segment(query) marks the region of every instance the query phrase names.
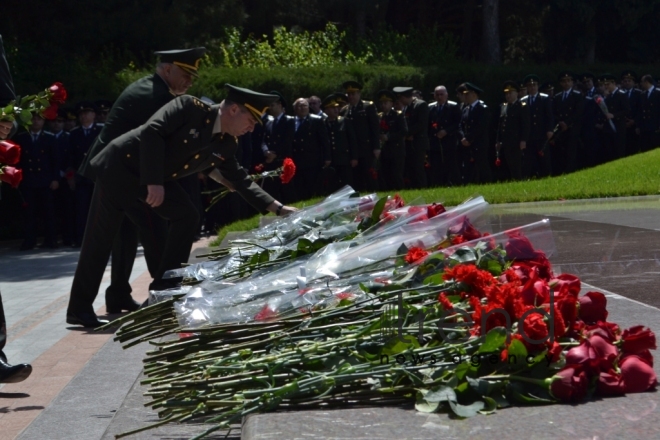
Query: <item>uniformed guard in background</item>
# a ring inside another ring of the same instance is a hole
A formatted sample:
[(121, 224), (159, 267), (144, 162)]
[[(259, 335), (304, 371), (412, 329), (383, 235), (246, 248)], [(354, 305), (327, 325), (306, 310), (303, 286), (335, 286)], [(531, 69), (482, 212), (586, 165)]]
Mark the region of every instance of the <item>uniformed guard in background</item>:
[[(606, 115), (601, 112), (599, 119), (599, 126), (602, 127), (605, 158), (609, 161), (625, 157), (626, 151), (626, 121), (630, 114), (630, 105), (628, 97), (626, 93), (618, 88), (616, 81), (616, 76), (609, 74), (603, 74), (599, 79), (602, 84), (606, 94), (605, 101), (608, 112)], [(608, 123), (612, 120), (612, 124)]]
[(642, 153), (660, 146), (660, 92), (655, 85), (654, 79), (651, 75), (647, 74), (641, 78), (640, 83), (642, 90), (639, 100), (639, 104), (635, 118), (636, 124), (636, 131), (640, 138), (640, 146)]
[[(284, 159), (292, 156), (292, 148), (295, 129), (294, 118), (286, 114), (287, 103), (283, 96), (278, 91), (272, 91), (269, 93), (279, 97), (269, 105), (268, 115), (263, 118), (263, 132), (262, 141), (259, 146), (258, 157), (258, 162), (263, 163), (265, 171), (272, 171), (282, 166)], [(282, 182), (278, 179), (268, 179), (264, 182), (263, 189), (277, 199), (282, 199), (287, 203), (291, 202), (284, 196), (282, 190)]]
[(596, 101), (598, 95), (604, 94), (597, 89), (595, 75), (588, 73), (583, 73), (580, 77), (580, 86), (585, 100), (584, 105), (584, 112), (581, 125), (581, 137), (582, 147), (578, 152), (577, 162), (579, 169), (597, 165), (603, 158), (601, 137), (596, 129), (597, 121), (602, 113)]
[(630, 113), (627, 117), (626, 124), (626, 154), (629, 155), (634, 154), (640, 151), (640, 141), (639, 136), (637, 133), (637, 124), (635, 118), (639, 113), (640, 99), (641, 99), (642, 91), (636, 87), (637, 76), (635, 72), (631, 70), (626, 70), (621, 73), (620, 80), (621, 90), (625, 93), (628, 99), (630, 107)]
[(539, 87), (539, 91), (542, 93), (547, 94), (552, 100), (554, 97), (554, 90), (555, 92), (554, 84), (551, 82), (543, 82)]
[(406, 121), (402, 111), (394, 109), (393, 103), (396, 99), (396, 95), (392, 92), (387, 90), (380, 90), (377, 94), (376, 100), (379, 102), (381, 111), (379, 114), (380, 124), (381, 157), (380, 158), (382, 170), (381, 174), (381, 178), (383, 189), (391, 191), (404, 189), (404, 177), (406, 157), (405, 138), (407, 131)]
[(340, 110), (340, 115), (352, 121), (357, 137), (359, 148), (358, 164), (353, 168), (355, 188), (359, 191), (374, 191), (378, 189), (378, 180), (373, 178), (373, 172), (377, 167), (380, 154), (379, 127), (379, 120), (376, 107), (372, 101), (361, 100), (362, 85), (355, 81), (346, 81), (342, 85), (347, 95), (348, 104)]
[(357, 166), (359, 151), (358, 141), (352, 121), (339, 115), (340, 109), (347, 103), (342, 93), (335, 93), (325, 98), (322, 103), (322, 108), (325, 115), (326, 115), (325, 124), (328, 134), (331, 151), (331, 166), (334, 170), (336, 177), (336, 184), (326, 189), (325, 193), (331, 193), (346, 185), (353, 186), (353, 167)]
[(78, 119), (74, 108), (71, 108), (68, 107), (64, 108), (66, 115), (64, 123), (64, 130), (70, 133), (78, 124)]
[(392, 90), (397, 96), (398, 99), (404, 107), (403, 113), (405, 117), (407, 126), (406, 145), (406, 162), (405, 180), (410, 181), (410, 187), (418, 189), (427, 187), (427, 182), (425, 166), (426, 155), (429, 149), (428, 124), (429, 114), (428, 104), (424, 101), (413, 96), (413, 87), (396, 87)]
[(553, 97), (553, 107), (554, 117), (559, 126), (559, 130), (555, 138), (552, 155), (552, 168), (554, 176), (575, 171), (577, 168), (577, 156), (581, 141), (580, 138), (582, 120), (584, 112), (584, 99), (582, 94), (574, 88), (575, 75), (570, 72), (561, 72), (558, 77), (562, 90)]
[(491, 167), (488, 162), (489, 138), (489, 126), (490, 116), (488, 108), (478, 97), (484, 91), (470, 82), (465, 82), (462, 87), (465, 103), (463, 110), (459, 133), (461, 138), (459, 149), (461, 149), (465, 183), (488, 183), (492, 181)]
[(106, 121), (113, 104), (110, 100), (98, 100), (94, 102), (97, 110), (96, 115), (96, 122), (102, 126)]
[(23, 178), (20, 184), (20, 190), (26, 203), (25, 214), (25, 237), (20, 249), (25, 250), (33, 249), (36, 245), (38, 213), (43, 223), (45, 233), (43, 246), (49, 248), (57, 248), (56, 232), (56, 222), (54, 210), (54, 195), (59, 186), (59, 152), (53, 135), (43, 129), (45, 121), (41, 116), (35, 114), (32, 118), (32, 124), (29, 131), (19, 133), (14, 139), (21, 147), (21, 155), (18, 167), (22, 170)]
[(509, 177), (514, 180), (521, 180), (522, 176), (523, 156), (524, 158), (530, 127), (530, 119), (529, 108), (527, 102), (518, 99), (518, 84), (514, 81), (506, 81), (503, 86), (503, 90), (505, 97), (505, 102), (500, 105), (500, 114), (498, 124), (497, 139), (496, 146), (504, 160), (507, 166)]
[(429, 105), (428, 135), (429, 139), (429, 158), (432, 179), (430, 183), (434, 186), (453, 186), (461, 184), (460, 169), (458, 153), (458, 134), (461, 117), (461, 110), (456, 102), (448, 100), (448, 92), (445, 86), (437, 86), (434, 91), (434, 102)]
[[(99, 135), (79, 171), (86, 179), (96, 179), (89, 162), (113, 140), (144, 123), (159, 109), (178, 95), (185, 93), (192, 84), (205, 51), (203, 47), (189, 49), (154, 52), (160, 57), (155, 73), (144, 77), (129, 85), (121, 94), (114, 103)], [(138, 246), (138, 236), (137, 228), (129, 219), (125, 218), (115, 239), (112, 252), (111, 283), (106, 292), (106, 306), (108, 313), (119, 313), (123, 310), (135, 311), (140, 305), (131, 298), (130, 277)], [(141, 243), (150, 242), (145, 248), (145, 258), (150, 273), (153, 278), (159, 264), (165, 229), (164, 221), (145, 205), (141, 212), (145, 221), (149, 221), (153, 225), (148, 235), (139, 237)], [(192, 188), (196, 184), (199, 193), (199, 184), (191, 178), (188, 182)], [(158, 285), (151, 285), (150, 288), (157, 289)]]
[(75, 204), (73, 187), (74, 187), (74, 177), (75, 171), (72, 165), (70, 141), (68, 132), (64, 130), (64, 125), (67, 115), (66, 109), (59, 108), (56, 119), (49, 121), (50, 129), (54, 136), (59, 158), (59, 187), (55, 193), (55, 209), (57, 221), (57, 229), (61, 233), (63, 245), (69, 247), (73, 245), (75, 234)]
[(524, 82), (527, 87), (528, 95), (521, 100), (527, 103), (530, 114), (530, 130), (527, 142), (526, 153), (524, 157), (523, 172), (523, 178), (535, 177), (546, 177), (551, 175), (551, 159), (552, 149), (549, 144), (550, 139), (554, 136), (555, 125), (552, 107), (552, 100), (549, 95), (539, 92), (539, 84), (540, 80), (538, 76), (534, 74), (530, 74), (525, 77)]

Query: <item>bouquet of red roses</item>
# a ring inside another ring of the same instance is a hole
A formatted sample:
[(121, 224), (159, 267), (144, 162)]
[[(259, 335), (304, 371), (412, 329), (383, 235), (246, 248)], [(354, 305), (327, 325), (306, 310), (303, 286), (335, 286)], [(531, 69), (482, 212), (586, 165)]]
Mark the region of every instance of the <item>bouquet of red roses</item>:
[(2, 140), (0, 143), (0, 182), (4, 182), (10, 184), (13, 188), (17, 188), (22, 178), (22, 170), (16, 168), (12, 166), (10, 166), (19, 163), (21, 150), (19, 145), (9, 140)]
[(56, 82), (48, 88), (34, 95), (29, 95), (11, 102), (1, 110), (0, 117), (0, 121), (7, 121), (12, 122), (17, 121), (22, 125), (26, 127), (30, 127), (33, 114), (38, 114), (47, 119), (55, 119), (59, 106), (65, 102), (67, 98), (67, 92), (62, 83)]

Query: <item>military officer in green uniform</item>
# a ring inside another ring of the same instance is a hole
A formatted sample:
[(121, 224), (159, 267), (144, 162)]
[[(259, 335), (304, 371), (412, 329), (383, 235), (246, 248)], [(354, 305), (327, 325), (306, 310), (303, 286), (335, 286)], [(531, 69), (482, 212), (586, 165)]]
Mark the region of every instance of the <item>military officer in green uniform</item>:
[(238, 141), (236, 137), (252, 131), (276, 95), (265, 95), (227, 84), (228, 97), (218, 105), (210, 106), (198, 99), (188, 95), (177, 97), (158, 110), (145, 124), (111, 141), (89, 164), (97, 179), (87, 229), (73, 283), (67, 313), (67, 323), (93, 327), (105, 324), (95, 315), (92, 305), (100, 284), (112, 247), (113, 240), (125, 215), (136, 224), (141, 233), (147, 234), (151, 226), (141, 213), (147, 206), (168, 222), (160, 263), (155, 274), (158, 280), (166, 271), (179, 267), (188, 260), (192, 242), (199, 222), (199, 216), (189, 197), (176, 180), (200, 172), (207, 172), (210, 177), (237, 192), (261, 213), (273, 212), (279, 215), (291, 213), (296, 209), (283, 206), (252, 181), (235, 156)]
[[(146, 122), (155, 112), (178, 95), (185, 94), (198, 74), (198, 67), (206, 50), (202, 46), (198, 48), (155, 52), (160, 58), (155, 73), (142, 78), (129, 85), (117, 99), (79, 171), (86, 178), (95, 180), (94, 171), (90, 165), (90, 160), (100, 153), (111, 141)], [(138, 231), (135, 224), (125, 217), (113, 244), (111, 274), (111, 282), (106, 291), (106, 305), (108, 313), (119, 313), (123, 310), (133, 311), (139, 307), (139, 303), (135, 302), (131, 296), (132, 289), (129, 281), (138, 246)], [(145, 257), (150, 273), (154, 277), (160, 261), (160, 247), (163, 242), (165, 227), (164, 221), (145, 205), (142, 213), (146, 220), (153, 224), (149, 234), (139, 238), (143, 245), (149, 241), (145, 247)], [(151, 285), (151, 289), (159, 289), (158, 285)], [(147, 249), (155, 251), (152, 255)]]
[(386, 90), (380, 90), (377, 94), (377, 99), (380, 104), (381, 112), (379, 113), (380, 121), (381, 160), (383, 181), (386, 190), (400, 190), (404, 188), (404, 177), (406, 156), (405, 137), (407, 134), (407, 127), (405, 118), (402, 111), (395, 110), (393, 105), (396, 97), (393, 92)]
[(429, 149), (428, 125), (429, 113), (428, 104), (424, 101), (413, 96), (413, 87), (395, 87), (393, 91), (397, 96), (398, 99), (404, 107), (403, 113), (406, 120), (407, 129), (406, 144), (406, 167), (405, 176), (410, 182), (411, 188), (425, 188), (427, 185), (427, 179), (425, 167), (426, 155)]
[(372, 101), (361, 100), (362, 85), (355, 81), (347, 81), (342, 83), (347, 95), (348, 105), (341, 109), (340, 115), (352, 121), (354, 126), (358, 142), (359, 150), (358, 163), (353, 169), (355, 186), (358, 191), (373, 191), (378, 189), (378, 181), (372, 177), (372, 170), (376, 169), (380, 153), (379, 130), (379, 120), (376, 107)]
[(323, 112), (326, 114), (325, 124), (328, 134), (331, 152), (331, 162), (336, 174), (338, 182), (335, 188), (328, 188), (331, 192), (345, 185), (353, 186), (353, 167), (357, 165), (359, 152), (357, 138), (352, 121), (339, 115), (340, 108), (346, 104), (343, 94), (335, 93), (325, 98), (322, 103)]
[(514, 81), (506, 81), (503, 86), (503, 90), (505, 97), (505, 102), (500, 105), (500, 111), (498, 125), (496, 148), (499, 152), (507, 166), (509, 173), (509, 177), (513, 180), (522, 180), (522, 173), (523, 159), (527, 145), (527, 141), (530, 129), (530, 117), (529, 108), (526, 101), (521, 101), (518, 97), (518, 84)]

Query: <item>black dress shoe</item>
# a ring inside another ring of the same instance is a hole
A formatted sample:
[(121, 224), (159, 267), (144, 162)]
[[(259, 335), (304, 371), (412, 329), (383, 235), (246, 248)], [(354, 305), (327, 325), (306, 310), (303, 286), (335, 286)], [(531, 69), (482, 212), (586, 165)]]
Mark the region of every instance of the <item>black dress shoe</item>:
[(24, 380), (31, 374), (32, 370), (31, 365), (27, 364), (19, 364), (13, 366), (7, 363), (0, 359), (0, 383), (15, 383), (20, 382)]
[(79, 313), (67, 312), (66, 321), (68, 324), (77, 325), (81, 325), (87, 328), (95, 328), (106, 324), (110, 321), (100, 319), (93, 313)]
[(106, 300), (106, 309), (107, 313), (112, 314), (122, 313), (122, 311), (126, 311), (131, 312), (138, 310), (140, 308), (140, 304), (131, 298), (126, 298), (126, 299), (110, 301)]

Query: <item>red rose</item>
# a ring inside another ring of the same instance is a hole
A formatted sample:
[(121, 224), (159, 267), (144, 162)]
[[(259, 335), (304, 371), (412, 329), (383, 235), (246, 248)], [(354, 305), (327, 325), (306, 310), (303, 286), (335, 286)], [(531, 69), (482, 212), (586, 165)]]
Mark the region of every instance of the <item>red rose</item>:
[(538, 251), (535, 250), (528, 238), (518, 231), (509, 232), (509, 239), (505, 246), (506, 253), (508, 259), (523, 260), (532, 260), (538, 258)]
[(635, 355), (631, 355), (624, 357), (620, 363), (621, 375), (624, 385), (624, 389), (626, 393), (632, 393), (643, 392), (654, 388), (657, 384), (657, 378), (653, 369), (649, 364), (639, 357)]
[(549, 295), (550, 291), (547, 283), (543, 280), (530, 278), (522, 288), (520, 295), (524, 304), (535, 306), (548, 303), (550, 297)]
[(501, 161), (498, 157), (495, 162), (495, 166), (498, 167), (502, 166), (501, 165)]
[(448, 230), (448, 236), (457, 235), (462, 235), (465, 240), (468, 241), (474, 240), (482, 237), (482, 234), (474, 227), (465, 215), (462, 219), (461, 223), (451, 227)]
[(289, 183), (295, 174), (296, 168), (295, 164), (291, 158), (285, 158), (283, 162), (282, 173), (280, 177), (282, 183), (285, 184)]
[(427, 215), (429, 219), (434, 217), (445, 212), (446, 210), (442, 204), (438, 204), (434, 203), (433, 204), (428, 206), (427, 209)]
[(632, 327), (623, 331), (621, 338), (623, 342), (622, 347), (623, 352), (631, 354), (636, 354), (645, 350), (656, 349), (656, 339), (655, 335), (651, 330), (640, 325)]
[(600, 372), (597, 384), (596, 392), (602, 396), (616, 396), (625, 394), (625, 387), (621, 375), (616, 373), (612, 368), (607, 371)]
[(581, 282), (579, 278), (574, 275), (568, 274), (560, 274), (554, 279), (550, 281), (550, 285), (554, 288), (555, 292), (555, 297), (567, 295), (567, 294), (572, 295), (577, 298), (581, 289)]
[(573, 327), (577, 319), (578, 311), (577, 305), (578, 303), (577, 299), (569, 295), (562, 297), (557, 301), (555, 307), (556, 311), (557, 311), (561, 314), (567, 329), (570, 331)]
[(20, 159), (21, 150), (19, 145), (15, 143), (10, 140), (2, 140), (0, 143), (0, 163), (10, 165), (14, 165), (18, 163)]
[(62, 83), (56, 82), (51, 86), (50, 86), (48, 90), (52, 95), (49, 101), (58, 103), (63, 104), (67, 98), (67, 92), (64, 87)]
[(264, 168), (264, 165), (262, 164), (257, 164), (259, 165), (255, 165), (254, 168), (255, 173), (259, 174), (263, 172)]
[(581, 365), (567, 365), (554, 376), (550, 388), (550, 392), (553, 397), (562, 401), (576, 403), (582, 401), (587, 395), (589, 381), (586, 373)]
[(618, 335), (621, 333), (618, 324), (599, 321), (594, 325), (590, 325), (585, 328), (586, 337), (590, 337), (594, 335), (598, 335), (608, 341), (612, 343), (616, 342), (618, 339)]
[(408, 264), (412, 264), (422, 259), (428, 255), (428, 252), (421, 248), (417, 247), (411, 247), (408, 252), (404, 259)]
[(594, 335), (583, 341), (579, 346), (571, 348), (566, 355), (566, 362), (569, 364), (579, 364), (584, 366), (587, 371), (595, 371), (606, 370), (612, 367), (614, 361), (619, 353), (616, 347), (604, 338), (598, 335)]
[(17, 188), (22, 179), (22, 170), (9, 166), (4, 166), (0, 171), (0, 181), (10, 184), (13, 188)]
[(59, 107), (57, 103), (52, 103), (51, 106), (42, 111), (42, 117), (45, 119), (49, 120), (53, 120), (57, 117), (58, 107)]
[(608, 314), (606, 309), (607, 301), (605, 296), (600, 292), (589, 292), (579, 298), (580, 307), (579, 314), (580, 319), (581, 319), (587, 323), (594, 323), (598, 321), (606, 321)]

